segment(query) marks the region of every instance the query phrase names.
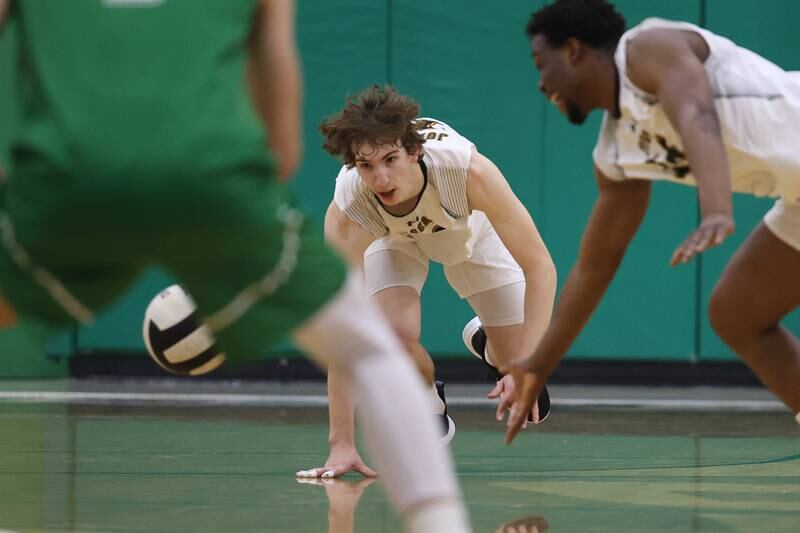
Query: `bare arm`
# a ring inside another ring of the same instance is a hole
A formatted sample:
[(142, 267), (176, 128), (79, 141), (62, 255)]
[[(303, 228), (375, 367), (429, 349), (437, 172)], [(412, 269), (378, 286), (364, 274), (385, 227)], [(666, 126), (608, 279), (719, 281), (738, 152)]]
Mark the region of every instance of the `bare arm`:
[(365, 465), (356, 448), (355, 437), (355, 416), (356, 400), (353, 390), (353, 381), (349, 372), (344, 368), (330, 361), (326, 368), (327, 376), (327, 385), (329, 424), (329, 433), (328, 442), (330, 451), (328, 457), (323, 466), (297, 471), (296, 476), (302, 478), (332, 478), (341, 476), (351, 471), (358, 471), (367, 476), (375, 476), (374, 472)]
[[(328, 370), (329, 421), (330, 425), (329, 443), (332, 449), (337, 446), (350, 447), (355, 448), (354, 433), (354, 417), (355, 401), (351, 393), (352, 389), (349, 378), (342, 369), (332, 366)], [(365, 250), (374, 238), (356, 223), (351, 220), (337, 207), (335, 203), (331, 202), (326, 213), (324, 224), (324, 232), (326, 241), (335, 249), (346, 258), (352, 269), (363, 270), (363, 258)]]
[(335, 203), (331, 202), (326, 212), (324, 223), (324, 233), (326, 242), (345, 257), (351, 267), (358, 270), (363, 270), (363, 262), (364, 252), (374, 239), (372, 235), (342, 212)]
[(701, 226), (674, 252), (671, 263), (687, 262), (692, 256), (720, 243), (733, 231), (732, 200), (729, 165), (723, 144), (719, 120), (714, 103), (714, 94), (703, 64), (709, 53), (707, 46), (700, 36), (692, 32), (669, 30), (652, 30), (641, 34), (628, 43), (627, 65), (630, 80), (642, 89), (657, 96), (668, 118), (681, 137), (692, 172), (696, 178), (702, 219)]
[(250, 44), (250, 53), (247, 76), (254, 105), (265, 125), (268, 132), (270, 145), (278, 160), (278, 177), (283, 180), (290, 180), (298, 168), (302, 151), (301, 123), (302, 79), (295, 37), (295, 15), (294, 0), (261, 0), (259, 15)]
[[(523, 333), (524, 345), (520, 347), (519, 355), (532, 352), (548, 325), (551, 317), (557, 282), (556, 270), (549, 253), (528, 211), (514, 193), (499, 169), (488, 158), (474, 151), (470, 164), (467, 191), (470, 207), (484, 212), (507, 248), (524, 272), (526, 281)], [(497, 361), (504, 366), (511, 361)]]
[[(351, 376), (341, 367), (331, 363), (327, 373), (329, 416), (329, 440), (330, 454), (324, 466), (298, 473), (310, 477), (338, 477), (352, 471), (357, 471), (367, 476), (374, 476), (375, 472), (365, 465), (357, 451), (355, 441), (355, 401)], [(326, 241), (346, 258), (351, 268), (362, 270), (364, 252), (373, 239), (369, 233), (347, 217), (332, 201), (326, 213), (324, 227)]]
[(562, 290), (553, 320), (534, 353), (511, 370), (515, 375), (520, 399), (515, 403), (509, 422), (508, 443), (512, 440), (524, 421), (526, 415), (547, 380), (588, 321), (611, 282), (622, 260), (627, 248), (643, 219), (649, 202), (650, 182), (642, 180), (618, 182), (612, 181), (595, 169), (599, 193), (582, 238), (577, 261), (569, 274)]
[[(353, 386), (351, 378), (345, 370), (335, 365), (330, 365), (328, 369), (328, 376), (327, 387), (329, 407), (329, 443), (332, 457), (340, 450), (355, 450), (355, 398), (353, 392)], [(337, 463), (342, 461), (333, 461)]]

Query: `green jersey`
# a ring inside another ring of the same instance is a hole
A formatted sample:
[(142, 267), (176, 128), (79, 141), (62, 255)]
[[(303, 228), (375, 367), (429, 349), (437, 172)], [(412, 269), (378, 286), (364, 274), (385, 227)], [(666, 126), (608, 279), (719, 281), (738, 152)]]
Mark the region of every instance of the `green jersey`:
[(323, 242), (322, 233), (294, 207), (289, 185), (272, 178), (274, 166), (265, 148), (263, 129), (251, 104), (245, 82), (246, 45), (257, 14), (257, 0), (22, 0), (13, 4), (18, 42), (17, 74), (20, 124), (11, 141), (11, 168), (0, 214), (0, 289), (21, 317), (57, 326), (92, 321), (96, 313), (119, 297), (146, 268), (158, 264), (176, 276), (196, 301), (199, 316), (206, 317), (229, 360), (257, 356), (261, 347), (277, 341), (304, 321), (339, 289), (345, 277), (344, 265)]
[(256, 14), (257, 0), (26, 0), (14, 3), (13, 12), (19, 32), (17, 103), (21, 117), (19, 132), (12, 141), (12, 149), (19, 148), (58, 167), (100, 178), (136, 174), (144, 175), (196, 174), (239, 166), (265, 157), (265, 134), (249, 100), (245, 81), (246, 42)]

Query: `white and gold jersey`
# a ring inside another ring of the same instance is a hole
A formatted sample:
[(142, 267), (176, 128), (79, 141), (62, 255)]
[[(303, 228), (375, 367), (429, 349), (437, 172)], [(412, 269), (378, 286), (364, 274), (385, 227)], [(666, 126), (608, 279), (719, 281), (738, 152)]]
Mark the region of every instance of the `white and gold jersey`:
[(344, 214), (364, 228), (377, 239), (389, 236), (402, 236), (414, 241), (425, 255), (430, 259), (443, 264), (453, 264), (465, 261), (471, 257), (475, 240), (490, 223), (482, 212), (476, 211), (470, 214), (466, 190), (467, 176), (474, 145), (443, 122), (429, 118), (418, 118), (415, 122), (419, 132), (426, 140), (422, 148), (421, 166), (425, 177), (424, 189), (414, 209), (406, 215), (396, 216), (386, 211), (358, 174), (358, 169), (343, 166), (336, 179), (334, 202)]
[(657, 28), (674, 29), (697, 32), (706, 42), (711, 52), (704, 65), (712, 86), (724, 144), (730, 165), (733, 191), (759, 196), (781, 197), (791, 201), (800, 201), (800, 82), (800, 72), (787, 72), (764, 58), (718, 35), (689, 23), (650, 18), (625, 33), (620, 40), (614, 57), (619, 74), (619, 117), (606, 112), (593, 155), (595, 164), (609, 178), (619, 180), (630, 178), (671, 181), (696, 186), (681, 138), (670, 122), (656, 96), (645, 92), (634, 85), (626, 74), (626, 46), (628, 41), (643, 31)]

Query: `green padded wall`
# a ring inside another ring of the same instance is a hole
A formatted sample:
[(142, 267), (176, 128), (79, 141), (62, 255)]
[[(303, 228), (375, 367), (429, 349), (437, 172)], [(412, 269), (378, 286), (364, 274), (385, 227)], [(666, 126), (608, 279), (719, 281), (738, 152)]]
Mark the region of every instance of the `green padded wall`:
[(336, 112), (343, 106), (346, 96), (369, 84), (386, 84), (389, 60), (388, 42), (386, 38), (389, 10), (387, 2), (376, 2), (368, 0), (333, 0), (324, 2), (298, 2), (298, 39), (304, 68), (305, 86), (304, 127), (305, 158), (300, 172), (295, 181), (297, 191), (303, 203), (311, 213), (316, 214), (320, 224), (333, 195), (334, 184), (340, 165), (321, 149), (322, 139), (316, 128), (324, 118)]
[[(580, 236), (596, 194), (590, 157), (600, 118), (597, 113), (582, 127), (572, 126), (540, 96), (523, 29), (527, 16), (543, 2), (498, 2), (490, 5), (479, 0), (463, 0), (455, 10), (450, 3), (419, 0), (334, 0), (327, 2), (298, 1), (298, 34), (305, 71), (305, 160), (295, 185), (300, 199), (320, 222), (332, 194), (338, 163), (322, 151), (316, 127), (323, 117), (340, 109), (345, 97), (372, 83), (390, 83), (421, 101), (423, 113), (444, 120), (475, 142), (479, 150), (495, 161), (531, 212), (556, 261), (561, 283), (574, 261)], [(671, 252), (698, 222), (695, 190), (659, 183), (654, 189), (650, 211), (606, 299), (571, 352), (571, 357), (669, 360), (728, 359), (731, 355), (709, 328), (705, 313), (708, 297), (725, 261), (771, 203), (747, 198), (736, 198), (737, 234), (723, 248), (709, 252), (700, 261), (674, 269), (667, 266)], [(702, 23), (790, 69), (800, 67), (795, 46), (790, 44), (800, 4), (787, 0), (753, 3), (748, 0), (675, 0), (660, 3), (620, 0), (617, 4), (632, 25), (646, 16), (660, 16)], [(75, 350), (116, 350), (142, 354), (141, 317), (152, 295), (172, 281), (167, 273), (157, 270), (148, 273), (124, 298), (100, 317), (95, 325), (53, 341), (50, 351), (64, 354)], [(440, 268), (433, 266), (423, 297), (423, 341), (435, 356), (468, 357), (460, 341), (461, 326), (472, 316), (470, 310), (447, 286)], [(10, 105), (10, 39), (7, 31), (0, 42), (0, 162), (13, 123)], [(12, 345), (35, 351), (43, 344), (22, 329), (0, 335), (0, 352), (6, 353)], [(800, 316), (796, 315), (788, 322), (796, 332), (800, 329)]]

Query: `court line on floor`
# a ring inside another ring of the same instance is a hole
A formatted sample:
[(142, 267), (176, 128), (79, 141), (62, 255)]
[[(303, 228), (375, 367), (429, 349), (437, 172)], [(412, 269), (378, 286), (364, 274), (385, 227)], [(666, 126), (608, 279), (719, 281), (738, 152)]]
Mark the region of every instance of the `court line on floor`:
[[(53, 391), (0, 391), (0, 401), (10, 403), (50, 403), (103, 404), (192, 405), (246, 407), (327, 407), (327, 397), (323, 395), (306, 395), (198, 393), (124, 392), (75, 392)], [(582, 407), (636, 408), (658, 410), (709, 410), (714, 409), (740, 411), (782, 411), (787, 409), (780, 402), (769, 400), (682, 399), (623, 398), (552, 398), (554, 406)], [(463, 397), (449, 397), (447, 405), (457, 407), (494, 407), (496, 402), (485, 398)]]

